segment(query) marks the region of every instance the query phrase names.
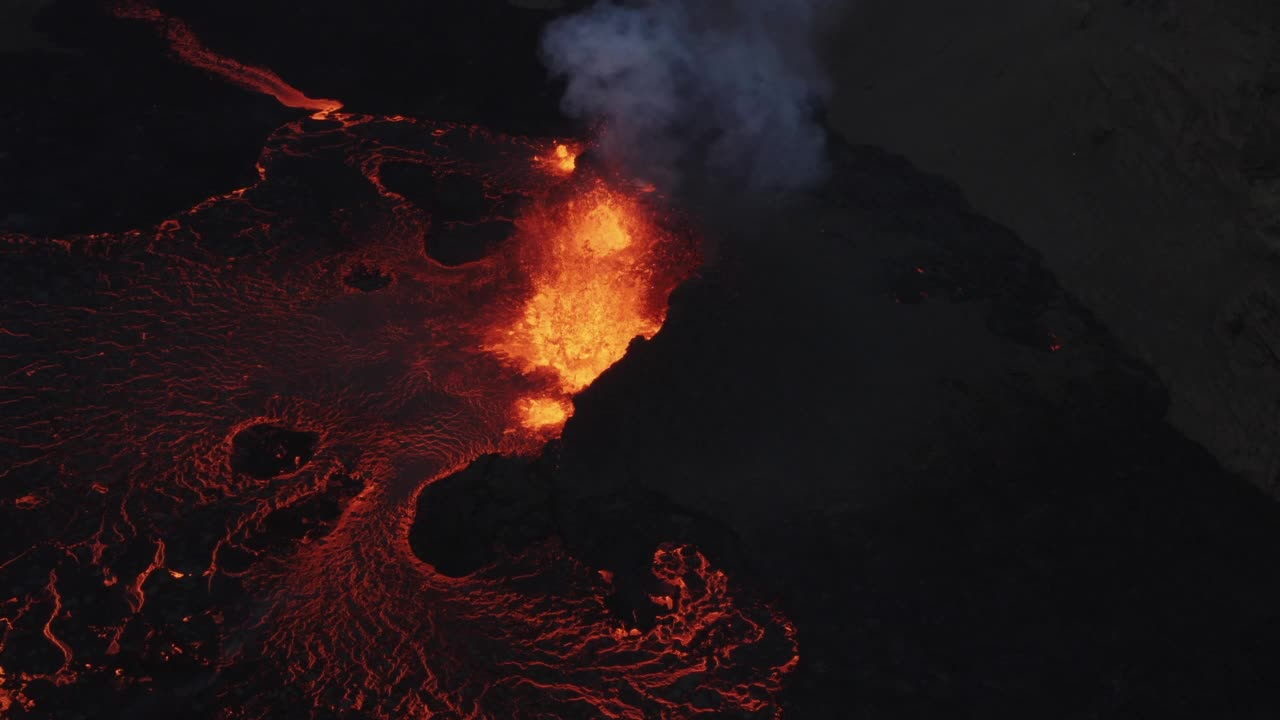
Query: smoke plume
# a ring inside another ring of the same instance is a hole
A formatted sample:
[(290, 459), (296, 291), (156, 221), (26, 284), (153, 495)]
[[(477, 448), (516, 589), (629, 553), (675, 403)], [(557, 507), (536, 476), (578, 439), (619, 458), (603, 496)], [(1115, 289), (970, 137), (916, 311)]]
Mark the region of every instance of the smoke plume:
[(817, 32), (838, 0), (644, 0), (629, 2), (598, 0), (592, 7), (549, 24), (542, 41), (544, 60), (552, 74), (568, 80), (562, 109), (573, 117), (602, 123), (601, 149), (607, 158), (641, 178), (671, 186), (687, 171), (709, 171), (711, 177), (756, 189), (798, 188), (821, 180), (824, 172), (824, 132), (816, 118), (817, 105), (826, 95), (828, 85), (818, 56)]

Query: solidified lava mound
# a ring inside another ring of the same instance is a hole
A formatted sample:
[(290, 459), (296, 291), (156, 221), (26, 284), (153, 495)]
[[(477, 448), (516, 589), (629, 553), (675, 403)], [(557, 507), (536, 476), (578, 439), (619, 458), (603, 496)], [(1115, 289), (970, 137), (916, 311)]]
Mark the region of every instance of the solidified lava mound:
[(426, 252), (428, 256), (446, 266), (457, 266), (477, 261), (487, 256), (515, 233), (516, 228), (513, 223), (503, 220), (493, 220), (474, 224), (462, 223), (452, 223), (435, 226), (428, 232), (426, 240)]
[(300, 469), (313, 457), (320, 437), (318, 433), (291, 430), (284, 427), (265, 423), (251, 426), (233, 435), (231, 445), (230, 466), (233, 472), (242, 473), (258, 479), (266, 479)]
[(414, 554), (448, 577), (463, 577), (498, 561), (505, 553), (520, 552), (555, 535), (550, 508), (548, 462), (534, 463), (521, 459), (490, 455), (479, 459), (464, 470), (429, 485), (420, 493), (409, 539)]
[(442, 221), (476, 222), (484, 218), (492, 211), (491, 204), (487, 198), (485, 185), (479, 179), (458, 173), (449, 173), (438, 175), (421, 166), (404, 163), (390, 163), (383, 167), (382, 180), (387, 189), (403, 196), (406, 200)]
[(481, 180), (463, 173), (451, 172), (436, 174), (421, 166), (404, 163), (388, 163), (381, 169), (380, 178), (386, 190), (399, 194), (416, 207), (426, 212), (432, 219), (424, 240), (424, 249), (428, 257), (446, 266), (457, 266), (477, 261), (487, 256), (517, 231), (512, 220), (521, 209), (523, 196), (516, 194), (505, 194), (498, 188), (489, 187)]

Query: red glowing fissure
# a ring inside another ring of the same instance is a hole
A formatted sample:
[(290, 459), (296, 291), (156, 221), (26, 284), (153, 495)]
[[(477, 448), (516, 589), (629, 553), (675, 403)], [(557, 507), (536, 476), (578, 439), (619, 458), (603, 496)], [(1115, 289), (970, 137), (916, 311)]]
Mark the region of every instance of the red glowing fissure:
[[(633, 337), (653, 335), (663, 323), (667, 294), (694, 269), (695, 257), (664, 225), (652, 194), (578, 175), (576, 144), (498, 136), (474, 127), (341, 113), (341, 102), (311, 99), (270, 71), (227, 59), (204, 47), (185, 24), (144, 5), (126, 1), (115, 13), (159, 28), (180, 60), (313, 115), (275, 130), (261, 153), (256, 184), (212, 198), (148, 230), (58, 238), (0, 235), (0, 252), (11, 258), (93, 269), (81, 288), (0, 308), (0, 331), (16, 351), (3, 356), (7, 442), (20, 453), (1, 476), (44, 478), (13, 502), (13, 511), (50, 517), (28, 550), (0, 561), (0, 575), (44, 568), (48, 583), (0, 603), (0, 712), (38, 713), (32, 683), (72, 686), (106, 676), (121, 690), (151, 682), (119, 660), (126, 653), (220, 671), (262, 657), (319, 713), (354, 710), (371, 717), (533, 718), (583, 716), (630, 719), (778, 715), (778, 692), (797, 659), (794, 630), (786, 618), (740, 592), (694, 548), (666, 544), (655, 552), (652, 572), (666, 592), (651, 599), (662, 612), (648, 630), (628, 625), (606, 610), (614, 574), (585, 567), (553, 546), (527, 551), (463, 578), (447, 578), (414, 556), (407, 539), (419, 489), (487, 453), (534, 455), (572, 413), (572, 396), (622, 356)], [(471, 177), (491, 200), (520, 200), (490, 217), (513, 224), (515, 234), (481, 259), (446, 267), (422, 252), (445, 222), (410, 202), (391, 176), (408, 168), (428, 179)], [(254, 607), (234, 628), (217, 603), (179, 623), (214, 626), (221, 645), (163, 624), (165, 593), (213, 593), (224, 578), (235, 578)], [(358, 201), (330, 209), (321, 230), (289, 214), (309, 178), (287, 174), (300, 157), (369, 189)], [(259, 540), (274, 514), (326, 497), (349, 478), (359, 484), (326, 527), (281, 551)], [(228, 465), (239, 432), (262, 426), (291, 428), (311, 439), (306, 457), (282, 445), (271, 459), (288, 462), (281, 471), (251, 478)], [(186, 517), (225, 516), (225, 528), (201, 552), (174, 547)], [(367, 267), (386, 274), (385, 287), (364, 293), (343, 279)], [(92, 589), (95, 611), (68, 609), (67, 583)], [(228, 710), (227, 717), (264, 717), (273, 711), (266, 696)], [(43, 636), (49, 657), (7, 649), (32, 634)], [(341, 237), (335, 248), (313, 240), (327, 231)], [(49, 407), (74, 408), (56, 418)]]

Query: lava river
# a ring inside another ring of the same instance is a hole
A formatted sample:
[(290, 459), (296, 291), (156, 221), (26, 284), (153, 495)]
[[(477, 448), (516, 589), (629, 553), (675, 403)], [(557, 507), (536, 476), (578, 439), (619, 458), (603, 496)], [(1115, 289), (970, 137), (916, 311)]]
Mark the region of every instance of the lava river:
[(147, 230), (57, 238), (0, 234), (0, 256), (23, 280), (0, 310), (0, 454), (7, 543), (17, 550), (0, 561), (0, 649), (0, 714), (15, 717), (71, 717), (67, 708), (96, 704), (123, 713), (159, 712), (148, 697), (192, 697), (191, 717), (598, 718), (775, 717), (782, 680), (796, 661), (794, 634), (786, 619), (740, 592), (693, 547), (664, 546), (655, 553), (653, 571), (669, 592), (652, 600), (663, 611), (652, 628), (633, 627), (608, 611), (609, 569), (585, 567), (552, 544), (511, 557), (463, 578), (446, 577), (413, 555), (407, 539), (419, 490), (487, 453), (536, 455), (572, 415), (572, 395), (621, 358), (632, 339), (659, 331), (669, 292), (695, 269), (697, 257), (658, 197), (604, 174), (575, 167), (576, 143), (495, 135), (474, 127), (344, 113), (340, 102), (310, 99), (269, 71), (225, 59), (202, 46), (185, 24), (129, 3), (117, 14), (150, 23), (166, 36), (178, 59), (313, 114), (276, 129), (261, 152), (257, 183), (208, 200)]

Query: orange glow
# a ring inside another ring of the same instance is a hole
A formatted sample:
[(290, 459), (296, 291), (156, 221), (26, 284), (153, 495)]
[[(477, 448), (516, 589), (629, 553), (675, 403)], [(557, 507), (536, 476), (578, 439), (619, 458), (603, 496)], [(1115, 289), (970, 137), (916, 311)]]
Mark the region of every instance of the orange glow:
[(6, 712), (12, 708), (13, 702), (8, 693), (4, 688), (5, 674), (3, 666), (0, 666), (0, 712)]
[(576, 170), (576, 159), (580, 153), (581, 148), (575, 145), (561, 143), (556, 145), (552, 151), (546, 155), (536, 157), (537, 161), (548, 166), (558, 173), (571, 174)]
[(117, 17), (144, 21), (161, 28), (175, 55), (188, 64), (219, 76), (246, 89), (271, 96), (286, 107), (313, 110), (315, 118), (324, 118), (342, 108), (342, 103), (336, 100), (311, 98), (287, 83), (272, 71), (242, 63), (217, 54), (204, 46), (186, 23), (165, 15), (153, 7), (131, 0), (122, 0), (111, 9)]
[(622, 357), (631, 341), (638, 336), (649, 338), (659, 329), (665, 316), (661, 301), (656, 296), (648, 258), (661, 236), (634, 201), (599, 182), (588, 191), (560, 207), (536, 209), (521, 221), (521, 229), (528, 237), (533, 292), (516, 322), (498, 332), (489, 347), (516, 362), (527, 372), (551, 370), (559, 377), (561, 389), (568, 394), (581, 390)]
[(522, 424), (529, 430), (541, 430), (548, 429), (557, 430), (562, 427), (572, 413), (572, 407), (570, 403), (564, 400), (546, 397), (526, 398), (520, 402), (520, 409)]
[(23, 510), (30, 510), (38, 508), (45, 504), (45, 500), (37, 495), (32, 494), (28, 494), (17, 498), (14, 502), (15, 506)]
[(569, 172), (573, 172), (576, 168), (576, 153), (571, 153), (569, 149), (566, 145), (560, 144), (555, 148), (555, 155), (557, 159), (557, 165), (562, 171)]

